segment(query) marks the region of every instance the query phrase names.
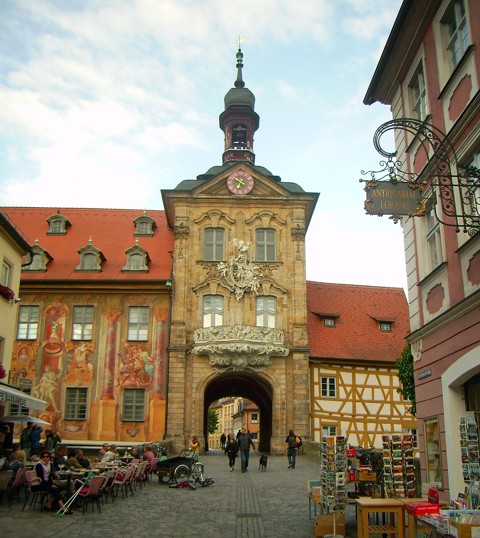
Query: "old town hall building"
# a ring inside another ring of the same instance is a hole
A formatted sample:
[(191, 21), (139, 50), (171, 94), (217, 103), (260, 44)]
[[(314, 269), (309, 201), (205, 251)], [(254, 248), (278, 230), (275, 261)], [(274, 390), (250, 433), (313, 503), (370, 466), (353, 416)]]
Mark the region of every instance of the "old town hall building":
[[(345, 433), (353, 444), (378, 445), (381, 433), (401, 433), (416, 426), (400, 396), (394, 363), (403, 350), (408, 329), (407, 303), (402, 289), (306, 282), (305, 238), (319, 194), (304, 191), (300, 185), (286, 181), (255, 163), (254, 135), (260, 124), (253, 93), (242, 82), (243, 53), (238, 49), (236, 82), (225, 96), (225, 108), (219, 119), (225, 139), (222, 163), (191, 180), (181, 181), (175, 188), (162, 190), (164, 211), (3, 207), (2, 212), (28, 239), (32, 249), (24, 262), (20, 288), (21, 302), (16, 306), (16, 330), (11, 357), (2, 357), (9, 373), (9, 383), (48, 403), (42, 415), (69, 443), (111, 441), (126, 444), (167, 438), (176, 451), (184, 447), (192, 433), (198, 434), (204, 447), (207, 443), (206, 420), (208, 407), (221, 398), (241, 396), (254, 402), (260, 414), (259, 449), (278, 454), (285, 450), (285, 433), (291, 428), (308, 440), (320, 441), (323, 434)], [(335, 259), (325, 252), (329, 264)]]

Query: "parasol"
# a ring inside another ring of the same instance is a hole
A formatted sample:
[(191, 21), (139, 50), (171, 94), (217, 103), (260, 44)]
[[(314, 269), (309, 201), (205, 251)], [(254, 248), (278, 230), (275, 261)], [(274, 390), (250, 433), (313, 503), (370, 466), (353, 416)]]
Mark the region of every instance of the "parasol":
[(46, 425), (50, 425), (52, 424), (36, 417), (21, 415), (8, 415), (6, 416), (0, 416), (0, 423), (4, 422), (5, 423), (25, 423), (32, 422), (33, 424)]

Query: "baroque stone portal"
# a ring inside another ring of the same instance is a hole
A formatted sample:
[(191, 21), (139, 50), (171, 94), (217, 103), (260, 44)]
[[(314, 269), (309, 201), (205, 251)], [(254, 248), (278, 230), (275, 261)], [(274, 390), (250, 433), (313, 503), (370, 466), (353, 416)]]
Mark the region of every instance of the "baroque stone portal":
[(237, 371), (248, 369), (256, 371), (265, 371), (266, 367), (270, 365), (270, 356), (287, 356), (289, 351), (284, 344), (284, 334), (282, 330), (263, 327), (245, 326), (239, 324), (232, 326), (221, 326), (196, 329), (194, 333), (194, 344), (191, 352), (197, 355), (209, 355), (210, 365), (218, 372), (230, 369)]

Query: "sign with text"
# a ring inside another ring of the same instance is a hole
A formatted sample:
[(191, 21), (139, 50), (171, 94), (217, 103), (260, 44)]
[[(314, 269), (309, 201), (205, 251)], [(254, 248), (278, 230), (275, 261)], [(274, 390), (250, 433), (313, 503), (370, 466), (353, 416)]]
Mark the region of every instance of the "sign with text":
[(394, 183), (386, 181), (368, 181), (364, 189), (367, 194), (365, 205), (365, 209), (368, 214), (376, 215), (380, 216), (385, 215), (393, 215), (397, 217), (404, 216), (424, 216), (426, 208), (422, 195), (423, 186), (418, 184), (408, 183), (402, 182)]

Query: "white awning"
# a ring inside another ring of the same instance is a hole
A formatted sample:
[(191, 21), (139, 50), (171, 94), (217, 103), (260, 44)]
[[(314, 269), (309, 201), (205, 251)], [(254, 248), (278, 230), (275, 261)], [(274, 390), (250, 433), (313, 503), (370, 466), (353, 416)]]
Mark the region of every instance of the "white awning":
[(19, 405), (19, 406), (40, 411), (44, 411), (47, 405), (46, 401), (33, 397), (28, 394), (17, 389), (9, 385), (0, 382), (0, 402), (6, 402)]

